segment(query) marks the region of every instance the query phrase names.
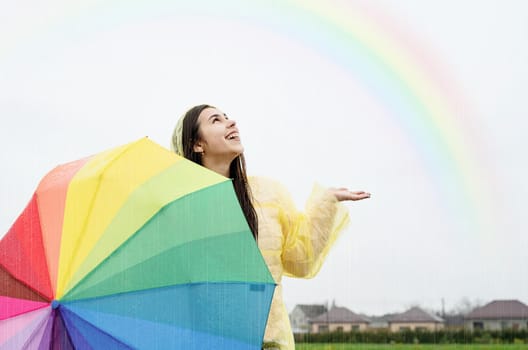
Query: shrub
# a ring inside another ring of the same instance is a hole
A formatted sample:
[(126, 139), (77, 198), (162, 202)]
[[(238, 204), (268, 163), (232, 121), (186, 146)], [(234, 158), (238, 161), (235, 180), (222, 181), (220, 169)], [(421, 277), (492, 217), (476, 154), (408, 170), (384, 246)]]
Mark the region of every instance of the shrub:
[(415, 331), (409, 330), (398, 332), (391, 332), (387, 329), (375, 329), (377, 330), (357, 331), (343, 332), (343, 331), (323, 333), (314, 333), (294, 334), (297, 343), (356, 343), (389, 344), (401, 343), (411, 344), (415, 343), (426, 344), (497, 344), (528, 343), (528, 330), (514, 330), (492, 331), (476, 330), (472, 332), (464, 329), (447, 329), (434, 331), (420, 330)]

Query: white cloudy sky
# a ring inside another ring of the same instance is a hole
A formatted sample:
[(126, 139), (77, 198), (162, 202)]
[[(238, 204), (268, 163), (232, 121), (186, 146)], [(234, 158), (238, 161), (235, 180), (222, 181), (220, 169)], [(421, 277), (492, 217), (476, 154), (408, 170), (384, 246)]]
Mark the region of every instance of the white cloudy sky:
[[(449, 91), (462, 103), (453, 118), (465, 119), (466, 128), (456, 131), (466, 139), (467, 153), (475, 156), (476, 166), (463, 175), (476, 183), (488, 182), (467, 204), (459, 204), (464, 195), (451, 194), (456, 183), (437, 181), (434, 167), (425, 165), (437, 159), (403, 124), (384, 99), (398, 99), (399, 93), (387, 87), (383, 94), (368, 88), (369, 76), (383, 73), (366, 71), (338, 55), (347, 42), (322, 45), (307, 34), (317, 32), (317, 21), (296, 33), (276, 23), (274, 18), (290, 19), (293, 27), (300, 16), (292, 6), (270, 8), (258, 1), (250, 6), (228, 0), (224, 9), (207, 1), (179, 8), (164, 1), (143, 2), (99, 1), (30, 0), (0, 3), (0, 114), (1, 118), (0, 235), (4, 234), (24, 207), (42, 176), (56, 165), (147, 136), (166, 147), (178, 116), (193, 104), (206, 103), (217, 105), (239, 122), (250, 173), (275, 177), (286, 185), (301, 208), (314, 182), (370, 191), (373, 195), (368, 201), (347, 204), (353, 220), (316, 278), (309, 280), (284, 279), (285, 299), (289, 310), (297, 303), (334, 301), (357, 312), (375, 314), (400, 311), (413, 304), (440, 310), (442, 297), (448, 310), (464, 297), (485, 302), (495, 299), (518, 299), (528, 304), (526, 199), (528, 192), (526, 154), (528, 62), (528, 5), (523, 1), (453, 1), (379, 0), (363, 2), (328, 1), (329, 7), (367, 16), (382, 29), (388, 20), (408, 41), (390, 31), (382, 34), (424, 66), (433, 59)], [(474, 208), (478, 218), (490, 219), (490, 213), (478, 211), (480, 199), (492, 205), (491, 226), (480, 229), (463, 219)], [(410, 51), (419, 46), (423, 56)]]

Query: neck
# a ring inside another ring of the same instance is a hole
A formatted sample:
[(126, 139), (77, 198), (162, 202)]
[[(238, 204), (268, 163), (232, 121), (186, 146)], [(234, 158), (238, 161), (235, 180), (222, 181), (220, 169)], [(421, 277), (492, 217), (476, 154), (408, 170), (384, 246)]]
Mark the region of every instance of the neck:
[(203, 161), (202, 159), (203, 166), (211, 170), (216, 172), (221, 175), (225, 177), (229, 177), (230, 175), (230, 167), (232, 160), (228, 161), (224, 160), (218, 160), (210, 159), (206, 157), (204, 157)]

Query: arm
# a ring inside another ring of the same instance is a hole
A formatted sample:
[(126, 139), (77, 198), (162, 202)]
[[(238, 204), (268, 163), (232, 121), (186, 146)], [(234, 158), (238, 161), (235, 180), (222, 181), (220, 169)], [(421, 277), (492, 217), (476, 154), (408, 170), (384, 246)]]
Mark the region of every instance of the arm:
[(339, 197), (336, 191), (342, 191), (342, 189), (325, 189), (319, 186), (314, 186), (314, 189), (306, 204), (304, 213), (297, 211), (287, 192), (283, 190), (281, 202), (282, 211), (280, 217), (284, 238), (282, 260), (285, 274), (289, 276), (311, 278), (317, 274), (329, 250), (349, 221), (347, 208), (340, 204), (338, 200), (346, 200)]

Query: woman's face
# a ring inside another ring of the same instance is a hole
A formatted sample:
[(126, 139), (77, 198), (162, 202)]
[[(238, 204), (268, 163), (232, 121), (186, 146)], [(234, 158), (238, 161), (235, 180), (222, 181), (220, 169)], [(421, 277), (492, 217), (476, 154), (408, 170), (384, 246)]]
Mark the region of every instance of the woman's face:
[(203, 152), (204, 156), (210, 159), (225, 159), (230, 162), (239, 155), (243, 153), (244, 149), (241, 143), (239, 132), (235, 121), (228, 119), (225, 113), (216, 108), (205, 108), (200, 114), (198, 118), (200, 140), (194, 145), (194, 151), (199, 153)]

